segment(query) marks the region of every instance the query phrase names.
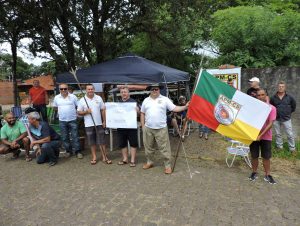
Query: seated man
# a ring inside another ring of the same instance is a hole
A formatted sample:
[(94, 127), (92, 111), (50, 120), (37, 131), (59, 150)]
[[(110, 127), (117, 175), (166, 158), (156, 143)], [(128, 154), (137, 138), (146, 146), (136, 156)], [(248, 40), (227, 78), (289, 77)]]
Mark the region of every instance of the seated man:
[(6, 154), (10, 152), (14, 153), (13, 154), (13, 158), (18, 158), (20, 153), (20, 148), (24, 148), (26, 152), (26, 161), (30, 161), (32, 160), (29, 156), (29, 140), (27, 137), (27, 132), (25, 127), (23, 123), (19, 121), (16, 121), (15, 117), (14, 117), (13, 113), (7, 113), (5, 117), (6, 122), (7, 122), (1, 129), (1, 137), (2, 143), (0, 146), (0, 154)]
[(30, 125), (29, 128), (32, 138), (32, 140), (30, 146), (31, 148), (36, 147), (37, 164), (41, 164), (47, 162), (49, 162), (49, 166), (53, 166), (57, 163), (59, 155), (59, 148), (61, 144), (60, 137), (54, 130), (54, 129), (49, 126), (47, 122), (41, 121), (40, 120), (40, 116), (38, 112), (32, 112), (28, 114), (28, 120)]
[[(180, 133), (182, 137), (181, 137), (184, 142), (185, 135), (188, 125), (188, 120), (186, 116), (187, 116), (187, 110), (183, 111), (179, 113), (176, 113), (177, 124), (180, 125), (180, 129), (182, 129), (182, 132)], [(186, 99), (186, 97), (182, 96), (180, 96), (178, 100), (179, 106), (185, 106), (187, 102)]]

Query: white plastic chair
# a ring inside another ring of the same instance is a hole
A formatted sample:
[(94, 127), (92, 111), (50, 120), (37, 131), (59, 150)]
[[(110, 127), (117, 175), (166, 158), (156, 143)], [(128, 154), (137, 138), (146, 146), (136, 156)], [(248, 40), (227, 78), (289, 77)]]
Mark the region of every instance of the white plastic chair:
[[(243, 157), (247, 165), (251, 168), (252, 168), (251, 162), (249, 158), (249, 154), (250, 148), (242, 143), (238, 141), (232, 140), (230, 141), (232, 146), (228, 147), (227, 148), (227, 152), (226, 163), (228, 167), (232, 167), (233, 164), (236, 158), (236, 156), (240, 156)], [(234, 156), (233, 157), (230, 163), (229, 162), (229, 158), (230, 156)]]

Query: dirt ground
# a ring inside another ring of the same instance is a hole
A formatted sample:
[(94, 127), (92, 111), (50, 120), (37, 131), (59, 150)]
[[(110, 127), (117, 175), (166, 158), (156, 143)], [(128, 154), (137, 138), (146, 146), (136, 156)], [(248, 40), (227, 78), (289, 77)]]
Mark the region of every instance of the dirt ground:
[[(201, 162), (206, 164), (207, 166), (216, 167), (217, 165), (222, 166), (226, 165), (225, 161), (227, 153), (227, 149), (226, 148), (230, 146), (230, 142), (225, 140), (220, 134), (216, 133), (210, 133), (208, 141), (203, 138), (199, 138), (197, 129), (193, 130), (188, 138), (187, 136), (184, 142), (183, 141), (183, 146), (186, 151), (188, 161), (193, 161), (202, 160)], [(273, 175), (280, 174), (293, 176), (300, 177), (300, 160), (290, 160), (279, 158), (273, 157), (271, 160), (271, 171)], [(242, 170), (250, 170), (249, 168), (242, 158), (238, 157), (235, 161), (232, 167), (241, 169)], [(174, 137), (170, 137), (172, 147), (172, 151), (175, 152), (178, 142), (179, 137)], [(179, 157), (184, 159), (184, 152), (181, 146)], [(259, 168), (262, 170), (262, 164)]]

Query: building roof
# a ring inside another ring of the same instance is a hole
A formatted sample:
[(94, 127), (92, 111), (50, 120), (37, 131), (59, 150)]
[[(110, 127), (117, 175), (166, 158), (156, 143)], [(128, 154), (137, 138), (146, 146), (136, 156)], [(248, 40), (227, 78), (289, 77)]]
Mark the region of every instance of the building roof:
[(52, 75), (43, 75), (41, 76), (40, 76), (33, 78), (25, 80), (24, 83), (20, 84), (21, 85), (32, 85), (34, 80), (38, 80), (40, 82), (40, 86), (41, 86), (47, 90), (47, 91), (51, 91), (54, 90), (55, 86), (54, 84), (54, 80)]

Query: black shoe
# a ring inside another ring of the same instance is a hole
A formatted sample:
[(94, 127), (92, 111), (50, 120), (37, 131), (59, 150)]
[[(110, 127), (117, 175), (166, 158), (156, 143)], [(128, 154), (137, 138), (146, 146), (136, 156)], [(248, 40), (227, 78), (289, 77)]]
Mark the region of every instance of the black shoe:
[(57, 162), (49, 162), (49, 166), (53, 166), (57, 164)]
[(268, 175), (264, 177), (264, 180), (269, 183), (272, 184), (276, 184), (276, 182), (271, 175)]
[(258, 177), (258, 174), (256, 172), (252, 172), (250, 176), (249, 177), (250, 182), (251, 181), (255, 181)]

